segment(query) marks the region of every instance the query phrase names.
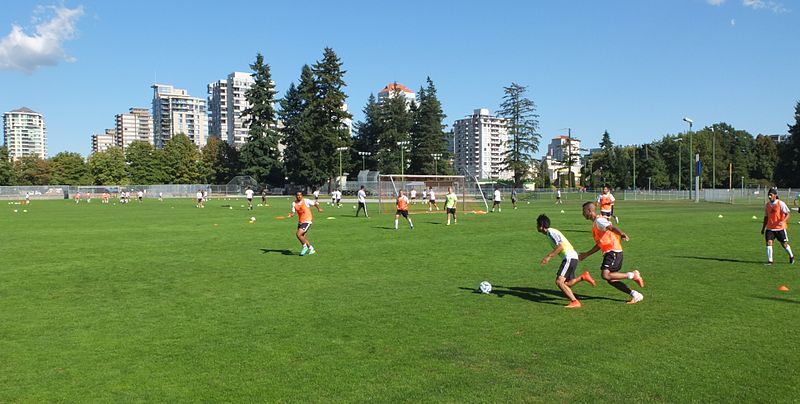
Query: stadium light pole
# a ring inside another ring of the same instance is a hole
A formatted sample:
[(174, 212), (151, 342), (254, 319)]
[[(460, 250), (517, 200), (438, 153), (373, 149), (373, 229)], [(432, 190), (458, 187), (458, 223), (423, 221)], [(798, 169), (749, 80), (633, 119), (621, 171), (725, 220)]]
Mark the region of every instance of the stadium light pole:
[(404, 174), (404, 167), (405, 163), (404, 158), (404, 150), (406, 145), (410, 144), (410, 141), (397, 141), (397, 145), (400, 147), (401, 155), (401, 165), (400, 163), (401, 169), (401, 178)]
[(678, 138), (677, 137), (676, 142), (680, 142), (678, 146), (679, 148), (678, 152), (679, 160), (678, 182), (678, 191), (682, 190), (681, 189), (682, 163), (681, 165), (682, 157), (682, 149), (681, 144), (683, 140), (682, 138)]
[(689, 195), (689, 199), (693, 198), (692, 197), (692, 191), (694, 178), (694, 170), (692, 166), (692, 159), (693, 153), (692, 151), (693, 147), (692, 142), (693, 144), (692, 137), (692, 130), (693, 120), (687, 117), (683, 117), (683, 121), (688, 123), (689, 128), (688, 132), (689, 136), (689, 145), (690, 167), (690, 180)]
[(365, 169), (365, 157), (367, 156), (371, 156), (371, 152), (369, 152), (359, 151), (358, 153), (362, 158), (362, 171), (366, 170)]
[(636, 191), (636, 156), (637, 146), (635, 143), (633, 146), (633, 188), (634, 194)]
[(443, 155), (442, 153), (432, 153), (431, 156), (433, 158), (434, 162), (434, 175), (438, 175), (437, 168), (437, 164), (438, 160), (440, 160)]
[(342, 152), (347, 150), (350, 148), (346, 147), (339, 147), (335, 149), (339, 152), (339, 178), (343, 177), (342, 176)]

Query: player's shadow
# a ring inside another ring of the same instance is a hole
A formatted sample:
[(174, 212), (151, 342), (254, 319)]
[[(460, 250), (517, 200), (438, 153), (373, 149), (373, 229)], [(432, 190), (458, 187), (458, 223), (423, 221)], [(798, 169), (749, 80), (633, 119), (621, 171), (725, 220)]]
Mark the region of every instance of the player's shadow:
[(692, 256), (680, 255), (676, 255), (672, 257), (679, 258), (683, 258), (701, 260), (705, 260), (723, 262), (746, 263), (762, 263), (762, 261), (748, 260), (743, 260), (728, 258), (712, 257)]
[(292, 251), (285, 249), (270, 249), (262, 248), (261, 250), (263, 254), (274, 253), (280, 253), (283, 255), (295, 255)]
[(375, 226), (374, 228), (378, 229), (389, 230), (397, 230), (393, 227), (385, 226)]
[[(527, 287), (507, 287), (499, 285), (494, 285), (490, 293), (502, 298), (508, 295), (535, 302), (544, 304), (557, 305), (561, 306), (565, 304), (566, 298), (561, 291), (552, 290)], [(604, 297), (590, 296), (574, 293), (579, 300), (599, 300), (624, 301), (624, 300), (615, 299)], [(481, 293), (477, 289), (463, 287), (459, 289), (471, 291), (475, 293)]]
[(750, 296), (757, 299), (776, 301), (783, 302), (787, 303), (800, 304), (800, 301), (792, 299), (784, 298), (780, 297), (764, 296)]
[(567, 229), (563, 229), (562, 231), (570, 233), (589, 233), (592, 231), (587, 230), (583, 230)]

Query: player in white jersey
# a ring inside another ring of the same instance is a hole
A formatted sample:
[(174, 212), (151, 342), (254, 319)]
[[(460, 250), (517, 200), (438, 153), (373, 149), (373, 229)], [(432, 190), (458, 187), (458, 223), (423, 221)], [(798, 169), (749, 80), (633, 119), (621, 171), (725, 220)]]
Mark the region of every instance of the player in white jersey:
[(137, 196), (139, 203), (141, 203), (143, 202), (143, 198), (144, 194), (142, 190), (140, 190), (137, 192)]
[(320, 193), (319, 189), (314, 189), (313, 194), (315, 201), (318, 201)]
[(412, 204), (416, 204), (417, 195), (417, 191), (415, 189), (411, 189), (410, 192), (410, 199)]
[(570, 301), (566, 308), (580, 308), (581, 304), (572, 291), (571, 287), (581, 281), (586, 281), (596, 287), (596, 283), (589, 273), (585, 271), (579, 276), (575, 278), (575, 273), (579, 260), (578, 254), (572, 245), (560, 231), (550, 227), (550, 220), (546, 215), (542, 214), (537, 219), (537, 230), (541, 233), (547, 236), (554, 249), (542, 259), (541, 265), (545, 265), (554, 257), (560, 254), (563, 258), (556, 275), (556, 284), (564, 293)]
[(366, 204), (366, 193), (364, 189), (364, 186), (362, 185), (357, 193), (358, 205), (356, 216), (358, 216), (358, 215), (363, 208), (366, 217), (369, 218), (369, 217)]
[(502, 209), (500, 205), (502, 201), (502, 197), (501, 192), (496, 186), (493, 195), (493, 204), (491, 210), (493, 213), (496, 206), (498, 208), (498, 212), (502, 212)]
[(254, 192), (249, 186), (245, 191), (245, 195), (247, 200), (248, 206), (248, 210), (253, 210), (253, 200)]
[(204, 203), (203, 192), (200, 190), (199, 189), (196, 193), (197, 205), (195, 205), (199, 208), (204, 208)]
[(436, 196), (435, 191), (431, 188), (433, 187), (429, 187), (427, 192), (428, 200), (429, 211), (432, 211), (435, 206), (436, 211), (439, 211), (439, 208), (436, 202)]
[(562, 190), (558, 189), (556, 191), (556, 200), (555, 204), (563, 204), (562, 196), (561, 191)]

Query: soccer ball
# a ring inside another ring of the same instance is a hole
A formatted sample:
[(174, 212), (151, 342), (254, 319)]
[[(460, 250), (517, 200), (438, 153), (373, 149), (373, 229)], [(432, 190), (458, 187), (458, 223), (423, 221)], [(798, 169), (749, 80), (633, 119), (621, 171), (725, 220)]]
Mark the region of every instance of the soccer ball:
[(492, 289), (492, 285), (487, 281), (484, 281), (480, 283), (479, 288), (480, 292), (484, 294), (490, 294)]
[(254, 221), (252, 222), (256, 221), (256, 218), (255, 217), (251, 217), (250, 220), (250, 221)]

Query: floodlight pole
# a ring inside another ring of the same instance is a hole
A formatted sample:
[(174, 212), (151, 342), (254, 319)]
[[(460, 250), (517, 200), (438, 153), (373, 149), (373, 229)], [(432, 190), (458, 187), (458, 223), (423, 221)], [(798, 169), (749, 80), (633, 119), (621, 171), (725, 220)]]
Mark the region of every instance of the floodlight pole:
[(679, 160), (678, 182), (678, 190), (680, 193), (681, 187), (682, 165), (682, 150), (681, 143), (682, 143), (683, 139), (682, 138), (678, 138), (677, 137), (676, 142), (680, 142), (678, 146), (679, 148), (678, 152)]
[(404, 150), (406, 145), (410, 144), (410, 141), (398, 141), (397, 144), (400, 148), (401, 154), (401, 166), (400, 164), (401, 170), (401, 177), (405, 176), (404, 175), (404, 167), (405, 163), (404, 158)]
[(691, 164), (693, 154), (693, 150), (692, 152), (693, 147), (692, 130), (693, 120), (685, 116), (682, 120), (688, 123), (689, 129), (688, 133), (689, 135), (689, 145), (690, 167), (690, 180), (689, 195), (689, 199), (692, 199), (692, 190), (693, 186), (692, 182), (694, 181), (694, 170)]
[(367, 156), (371, 156), (371, 152), (369, 152), (359, 151), (358, 153), (361, 157), (362, 155), (362, 171), (366, 170), (365, 169), (365, 157)]
[(633, 188), (634, 194), (636, 191), (636, 156), (637, 146), (635, 143), (633, 146)]
[(431, 156), (433, 158), (434, 162), (434, 175), (438, 175), (437, 164), (438, 160), (444, 155), (441, 153), (432, 153)]
[(348, 147), (339, 147), (336, 149), (339, 153), (339, 178), (343, 177), (342, 176), (342, 151), (345, 151), (349, 149)]

